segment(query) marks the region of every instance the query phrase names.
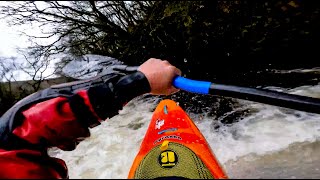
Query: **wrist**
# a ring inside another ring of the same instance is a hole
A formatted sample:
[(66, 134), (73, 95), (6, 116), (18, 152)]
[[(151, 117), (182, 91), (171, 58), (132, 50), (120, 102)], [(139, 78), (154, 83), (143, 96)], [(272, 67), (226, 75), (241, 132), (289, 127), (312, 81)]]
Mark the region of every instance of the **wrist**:
[(118, 100), (123, 103), (127, 103), (128, 102), (132, 99), (138, 96), (146, 93), (150, 93), (151, 89), (149, 82), (147, 78), (142, 72), (138, 71), (137, 72), (121, 77), (115, 85), (114, 90), (115, 95)]

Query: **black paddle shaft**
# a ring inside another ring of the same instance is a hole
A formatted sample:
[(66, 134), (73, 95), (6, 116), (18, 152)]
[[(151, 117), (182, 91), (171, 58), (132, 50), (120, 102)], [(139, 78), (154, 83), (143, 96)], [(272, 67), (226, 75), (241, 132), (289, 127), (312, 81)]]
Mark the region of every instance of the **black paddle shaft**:
[[(280, 92), (264, 89), (252, 88), (236, 86), (231, 85), (217, 84), (211, 83), (209, 91), (209, 94), (235, 98), (247, 100), (266, 104), (298, 110), (307, 112), (320, 114), (320, 99), (304, 96), (291, 94)], [(113, 69), (118, 71), (131, 72), (138, 70), (138, 66), (115, 65), (117, 66), (113, 66)]]
[(309, 97), (291, 94), (264, 89), (250, 88), (235, 86), (230, 85), (216, 84), (212, 83), (209, 90), (209, 94), (213, 95), (217, 95), (235, 98), (241, 99), (263, 103), (292, 109), (299, 110), (307, 112), (320, 114), (320, 99)]

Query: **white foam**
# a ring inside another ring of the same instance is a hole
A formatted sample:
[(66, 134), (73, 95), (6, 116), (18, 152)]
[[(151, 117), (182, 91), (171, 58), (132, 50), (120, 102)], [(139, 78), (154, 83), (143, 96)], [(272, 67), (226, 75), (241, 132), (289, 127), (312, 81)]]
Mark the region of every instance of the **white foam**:
[[(226, 163), (230, 160), (236, 160), (240, 158), (254, 154), (261, 156), (286, 149), (290, 145), (299, 142), (313, 142), (318, 141), (320, 134), (320, 115), (285, 109), (267, 105), (245, 101), (240, 101), (243, 105), (257, 109), (258, 111), (236, 123), (232, 125), (223, 125), (217, 130), (213, 129), (213, 124), (217, 122), (211, 117), (206, 116), (201, 121), (197, 121), (196, 124), (206, 138), (220, 163), (228, 170)], [(128, 172), (149, 124), (152, 114), (153, 108), (156, 106), (159, 99), (155, 98), (151, 98), (146, 100), (140, 99), (136, 99), (132, 101), (116, 116), (103, 123), (102, 125), (91, 130), (92, 134), (90, 138), (79, 144), (77, 149), (71, 152), (59, 152), (56, 156), (65, 160), (69, 168), (71, 178), (127, 178)], [(313, 95), (309, 93), (319, 93), (320, 86), (306, 87), (296, 89), (304, 95)], [(141, 128), (135, 130), (129, 127), (142, 122)], [(292, 90), (293, 94), (296, 91)]]
[(261, 105), (261, 110), (256, 114), (250, 116), (231, 126), (222, 126), (218, 131), (213, 131), (209, 128), (211, 123), (211, 119), (206, 119), (206, 122), (197, 124), (199, 128), (204, 135), (222, 164), (230, 160), (235, 160), (240, 157), (253, 153), (259, 155), (281, 150), (296, 142), (303, 142), (308, 141), (313, 142), (319, 139), (320, 121), (320, 117), (306, 114), (300, 117), (284, 114), (275, 107), (265, 105)]

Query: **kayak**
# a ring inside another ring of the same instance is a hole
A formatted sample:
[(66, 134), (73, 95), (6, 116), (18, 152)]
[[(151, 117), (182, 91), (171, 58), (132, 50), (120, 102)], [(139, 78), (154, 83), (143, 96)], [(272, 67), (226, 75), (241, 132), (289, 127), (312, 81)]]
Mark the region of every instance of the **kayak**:
[(168, 99), (163, 99), (157, 106), (154, 112), (147, 131), (132, 165), (128, 175), (128, 179), (150, 179), (159, 178), (163, 179), (170, 178), (210, 179), (226, 179), (228, 178), (223, 168), (218, 161), (215, 155), (201, 132), (183, 109), (175, 101)]

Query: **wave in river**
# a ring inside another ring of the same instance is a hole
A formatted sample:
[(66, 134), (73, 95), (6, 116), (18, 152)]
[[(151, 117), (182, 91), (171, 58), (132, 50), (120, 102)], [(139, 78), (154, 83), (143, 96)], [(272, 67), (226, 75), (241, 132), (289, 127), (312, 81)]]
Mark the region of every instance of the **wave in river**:
[[(315, 114), (298, 111), (241, 100), (242, 108), (252, 108), (257, 110), (236, 123), (225, 125), (220, 123), (218, 119), (206, 115), (206, 113), (200, 114), (201, 118), (195, 122), (207, 140), (219, 160), (231, 178), (320, 178), (320, 173), (318, 168), (320, 163), (319, 153), (320, 121), (320, 116)], [(65, 160), (68, 166), (70, 178), (126, 178), (134, 158), (138, 150), (148, 126), (154, 109), (160, 100), (158, 97), (144, 98), (139, 97), (133, 100), (124, 107), (120, 114), (104, 122), (99, 126), (91, 129), (91, 137), (80, 143), (75, 151), (65, 152), (57, 150), (51, 152), (54, 156)], [(290, 90), (290, 93), (299, 94), (315, 97), (320, 97), (320, 85), (316, 86), (305, 86)], [(215, 129), (217, 123), (221, 126)]]

